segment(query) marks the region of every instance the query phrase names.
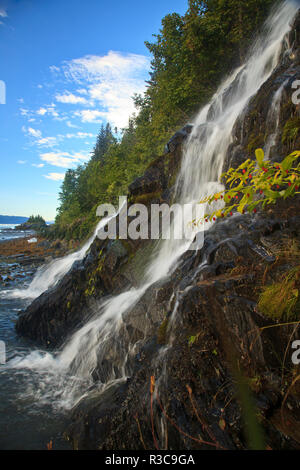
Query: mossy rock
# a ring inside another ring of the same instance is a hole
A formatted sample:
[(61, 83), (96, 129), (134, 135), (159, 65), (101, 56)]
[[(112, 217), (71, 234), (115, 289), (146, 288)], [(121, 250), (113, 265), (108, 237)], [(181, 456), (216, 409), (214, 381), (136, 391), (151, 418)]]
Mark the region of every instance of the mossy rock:
[(161, 192), (157, 191), (157, 192), (148, 193), (139, 195), (134, 198), (133, 197), (132, 203), (137, 204), (142, 204), (146, 205), (146, 204), (155, 200), (160, 200), (161, 198)]
[(259, 134), (251, 134), (248, 144), (247, 149), (249, 153), (249, 154), (253, 154), (254, 152), (257, 148), (261, 148), (264, 146), (265, 142), (265, 136), (261, 133)]

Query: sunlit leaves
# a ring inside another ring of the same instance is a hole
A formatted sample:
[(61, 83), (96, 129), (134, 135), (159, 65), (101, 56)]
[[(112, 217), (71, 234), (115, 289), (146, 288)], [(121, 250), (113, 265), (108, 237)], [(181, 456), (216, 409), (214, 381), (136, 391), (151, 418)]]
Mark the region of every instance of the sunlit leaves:
[(231, 216), (235, 210), (242, 214), (247, 213), (256, 212), (260, 204), (263, 208), (267, 205), (275, 203), (277, 199), (281, 198), (285, 199), (296, 194), (300, 186), (300, 151), (296, 151), (287, 156), (281, 163), (274, 163), (268, 160), (264, 160), (264, 153), (262, 149), (257, 149), (255, 153), (256, 161), (248, 159), (235, 169), (231, 168), (221, 176), (221, 181), (228, 189), (209, 196), (200, 201), (209, 205), (218, 200), (224, 200), (225, 205), (223, 210), (218, 209), (205, 215), (204, 220), (211, 221), (217, 218)]

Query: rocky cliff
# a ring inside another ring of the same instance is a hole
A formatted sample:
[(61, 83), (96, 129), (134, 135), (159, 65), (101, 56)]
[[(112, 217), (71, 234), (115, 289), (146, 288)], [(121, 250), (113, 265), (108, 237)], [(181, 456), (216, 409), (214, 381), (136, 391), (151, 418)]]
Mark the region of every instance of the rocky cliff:
[[(206, 234), (203, 248), (198, 251), (188, 251), (183, 255), (175, 272), (169, 277), (151, 286), (133, 308), (123, 314), (117, 345), (113, 341), (100, 353), (94, 379), (103, 382), (114, 373), (115, 378), (123, 377), (124, 355), (126, 351), (126, 380), (115, 382), (100, 392), (96, 386), (72, 411), (72, 423), (66, 433), (76, 449), (243, 449), (249, 446), (246, 422), (249, 418), (246, 405), (252, 401), (252, 409), (265, 436), (265, 444), (272, 449), (295, 449), (300, 447), (299, 420), (299, 389), (295, 380), (299, 371), (291, 362), (291, 342), (298, 339), (297, 323), (280, 326), (259, 309), (258, 300), (263, 286), (279, 281), (283, 275), (299, 265), (298, 257), (300, 222), (300, 198), (293, 198), (255, 215), (236, 216), (216, 223)], [(97, 312), (100, 301), (138, 284), (146, 262), (153, 250), (153, 241), (101, 241), (96, 238), (84, 260), (75, 264), (59, 284), (36, 299), (20, 316), (16, 326), (19, 334), (25, 335), (50, 348), (61, 346), (67, 338)], [(293, 81), (300, 78), (299, 15), (289, 38), (291, 48), (288, 55), (283, 54), (279, 65), (249, 104), (244, 115), (236, 122), (233, 138), (224, 167), (235, 166), (253, 154), (255, 148), (268, 145), (271, 159), (283, 158), (289, 152), (300, 147), (300, 125), (299, 108), (291, 101)], [(183, 147), (192, 127), (188, 126), (176, 134), (167, 145), (165, 154), (154, 161), (143, 176), (129, 187), (129, 201), (146, 203), (171, 201)], [(281, 99), (274, 104), (274, 94), (281, 87)], [(276, 115), (269, 114), (276, 104), (278, 111)]]

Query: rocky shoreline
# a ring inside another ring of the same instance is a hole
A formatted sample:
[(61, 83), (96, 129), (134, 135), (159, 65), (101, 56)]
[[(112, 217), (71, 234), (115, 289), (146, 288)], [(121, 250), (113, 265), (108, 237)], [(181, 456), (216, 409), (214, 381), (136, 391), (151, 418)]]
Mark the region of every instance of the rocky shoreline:
[[(21, 272), (23, 268), (30, 268), (33, 272), (40, 266), (50, 261), (55, 258), (63, 256), (66, 254), (67, 249), (66, 245), (59, 241), (53, 242), (52, 243), (42, 237), (37, 236), (32, 233), (29, 235), (14, 239), (5, 240), (0, 243), (0, 283), (5, 286), (13, 283), (16, 278), (23, 277)], [(29, 242), (34, 236), (37, 241), (35, 242)]]

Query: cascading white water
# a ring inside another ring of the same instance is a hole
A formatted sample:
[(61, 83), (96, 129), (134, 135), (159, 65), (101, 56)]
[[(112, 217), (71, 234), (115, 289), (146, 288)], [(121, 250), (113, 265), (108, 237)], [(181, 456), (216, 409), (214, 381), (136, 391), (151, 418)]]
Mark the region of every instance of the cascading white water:
[[(299, 7), (297, 3), (285, 1), (271, 16), (266, 25), (264, 36), (257, 40), (246, 63), (232, 74), (221, 86), (211, 101), (199, 114), (194, 123), (193, 130), (186, 145), (181, 168), (176, 185), (176, 201), (181, 204), (188, 203), (196, 203), (202, 198), (220, 188), (219, 180), (227, 150), (232, 140), (232, 131), (237, 118), (241, 116), (251, 98), (268, 78), (278, 63), (284, 42), (284, 38), (290, 29), (290, 24)], [(89, 385), (93, 384), (92, 374), (96, 367), (110, 350), (108, 348), (118, 344), (118, 333), (122, 325), (124, 314), (133, 308), (148, 288), (174, 270), (180, 257), (190, 247), (190, 242), (183, 240), (162, 240), (146, 272), (140, 287), (131, 289), (106, 301), (100, 305), (98, 314), (82, 328), (78, 330), (57, 354), (34, 352), (26, 357), (16, 357), (6, 366), (38, 372), (46, 392), (41, 393), (45, 401), (49, 399), (65, 407), (71, 407), (87, 392)], [(106, 374), (106, 384), (126, 376), (126, 362), (129, 352), (128, 350), (123, 352), (124, 360), (116, 373), (114, 367)], [(135, 346), (127, 344), (128, 348)]]
[(279, 127), (280, 115), (279, 117), (281, 101), (283, 92), (288, 81), (287, 79), (279, 88), (275, 93), (273, 97), (270, 109), (267, 116), (267, 122), (274, 122), (274, 131), (270, 134), (264, 147), (265, 159), (269, 159), (270, 154), (271, 150), (276, 144), (276, 140)]
[(15, 289), (4, 293), (7, 298), (28, 298), (32, 299), (36, 298), (48, 289), (56, 285), (65, 275), (68, 272), (75, 262), (83, 259), (96, 237), (98, 232), (102, 229), (111, 217), (107, 217), (100, 220), (93, 234), (83, 246), (79, 250), (64, 257), (54, 260), (38, 269), (33, 279), (28, 287), (24, 289)]

